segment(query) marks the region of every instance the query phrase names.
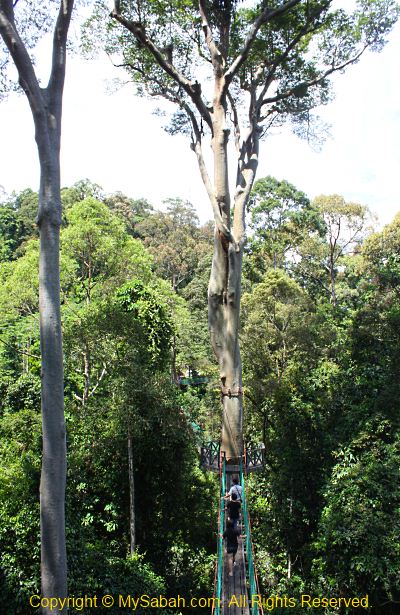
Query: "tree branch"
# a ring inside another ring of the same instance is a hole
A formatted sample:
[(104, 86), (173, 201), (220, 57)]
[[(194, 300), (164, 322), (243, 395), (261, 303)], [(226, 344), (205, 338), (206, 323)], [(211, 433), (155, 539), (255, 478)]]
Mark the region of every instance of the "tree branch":
[(241, 135), (239, 119), (237, 110), (235, 102), (229, 90), (227, 92), (227, 97), (230, 104), (233, 116), (234, 131), (236, 148), (239, 153), (240, 150), (240, 139)]
[(193, 112), (187, 104), (182, 105), (192, 124), (194, 134), (194, 138), (192, 137), (191, 149), (195, 152), (202, 180), (207, 192), (213, 211), (215, 223), (217, 227), (220, 231), (229, 241), (233, 240), (230, 230), (226, 226), (223, 221), (220, 210), (208, 172), (206, 167), (202, 150), (201, 137), (201, 132), (195, 116)]
[[(61, 101), (65, 74), (66, 42), (74, 0), (60, 0), (60, 7), (58, 17), (54, 28), (52, 68), (47, 89), (42, 89), (39, 84), (30, 56), (15, 26), (13, 6), (11, 0), (0, 0), (0, 33), (10, 53), (18, 72), (19, 82), (27, 97), (33, 116), (36, 132), (36, 141), (43, 160), (47, 157), (50, 146), (50, 138), (55, 136), (57, 148), (59, 148), (61, 125)], [(49, 130), (49, 113), (56, 118), (53, 135)]]
[(0, 338), (0, 342), (11, 349), (15, 352), (26, 356), (35, 358), (39, 359), (41, 358), (39, 355), (33, 354), (29, 352), (17, 349), (15, 346), (5, 340), (1, 337)]
[(235, 75), (247, 58), (253, 43), (261, 26), (276, 17), (282, 15), (302, 1), (300, 0), (290, 0), (278, 8), (273, 10), (267, 6), (253, 23), (246, 37), (245, 43), (237, 57), (225, 73), (225, 88), (227, 88)]
[[(298, 268), (299, 272), (305, 277), (312, 280), (321, 286), (323, 290), (325, 290), (328, 294), (330, 293), (330, 289), (324, 284), (320, 278), (310, 272), (307, 271), (299, 265)], [(304, 259), (307, 263), (307, 259), (304, 257), (301, 258)], [(325, 268), (328, 270), (329, 272), (329, 268)]]
[(54, 98), (57, 97), (57, 104), (62, 98), (63, 88), (65, 79), (66, 57), (66, 49), (67, 37), (74, 4), (74, 0), (60, 0), (60, 8), (54, 30), (53, 41), (53, 46), (52, 65), (50, 77), (47, 89), (51, 100), (55, 102)]
[(283, 93), (271, 98), (265, 99), (261, 102), (260, 107), (261, 107), (267, 104), (275, 103), (288, 98), (294, 94), (300, 85), (307, 89), (313, 85), (317, 85), (323, 81), (326, 77), (333, 73), (344, 69), (349, 65), (358, 61), (358, 60), (368, 47), (368, 45), (364, 45), (361, 51), (355, 56), (349, 60), (337, 66), (333, 66), (324, 73), (318, 77), (310, 81), (304, 83), (298, 84), (289, 90)]
[(201, 58), (206, 62), (212, 65), (212, 61), (209, 57), (204, 54), (201, 48), (200, 36), (195, 38), (196, 37), (191, 36), (191, 39), (196, 46), (199, 57)]
[(0, 0), (0, 33), (10, 53), (18, 72), (19, 80), (20, 85), (26, 94), (35, 120), (42, 125), (45, 120), (45, 112), (41, 90), (30, 58), (25, 46), (20, 37), (15, 25), (13, 6), (11, 0)]
[(260, 130), (255, 121), (249, 130), (247, 137), (243, 142), (238, 162), (238, 166), (236, 188), (234, 199), (234, 211), (233, 230), (234, 238), (237, 243), (242, 243), (245, 239), (245, 208), (249, 198), (251, 190), (253, 186), (258, 166), (259, 148), (259, 138)]
[(287, 46), (283, 54), (276, 59), (272, 64), (268, 72), (268, 75), (264, 85), (257, 99), (257, 109), (258, 115), (261, 108), (264, 97), (275, 77), (276, 70), (280, 64), (288, 58), (289, 54), (301, 40), (305, 36), (315, 32), (320, 26), (309, 27), (313, 22), (308, 17), (308, 19), (305, 25), (291, 41)]
[(132, 33), (135, 37), (152, 55), (161, 68), (183, 89), (192, 100), (212, 132), (212, 125), (211, 116), (209, 111), (201, 96), (201, 86), (198, 82), (192, 83), (169, 62), (162, 52), (148, 36), (142, 23), (131, 21), (125, 18), (116, 10), (116, 2), (114, 9), (110, 14), (110, 16)]
[(206, 8), (204, 0), (199, 0), (199, 10), (202, 21), (202, 26), (205, 38), (208, 48), (210, 52), (212, 63), (215, 71), (220, 77), (224, 66), (224, 61), (221, 53), (216, 44), (214, 40), (213, 35), (206, 12)]
[(8, 20), (14, 23), (14, 6), (12, 0), (1, 0), (0, 3), (0, 11), (4, 12), (4, 13)]
[[(345, 253), (346, 248), (352, 244), (353, 243), (357, 243), (361, 242), (362, 239), (357, 240), (356, 238), (359, 233), (363, 230), (363, 224), (362, 224), (354, 230), (353, 234), (349, 237), (348, 241), (341, 245), (339, 251), (338, 250), (336, 261)], [(335, 248), (338, 240), (338, 236), (336, 242), (335, 240), (335, 244)]]
[(146, 91), (149, 96), (154, 97), (161, 96), (167, 100), (182, 107), (184, 103), (183, 99), (175, 92), (171, 89), (166, 87), (164, 83), (154, 77), (151, 82), (155, 84), (160, 88), (160, 92), (154, 91), (151, 90), (148, 83), (146, 79), (146, 72), (139, 66), (133, 64), (129, 62), (126, 62), (121, 64), (112, 64), (117, 68), (129, 68), (133, 71), (137, 72), (143, 77), (144, 85)]
[(107, 367), (105, 363), (103, 363), (103, 368), (101, 373), (98, 379), (96, 384), (93, 388), (88, 394), (87, 399), (88, 399), (94, 394), (101, 382), (107, 372)]

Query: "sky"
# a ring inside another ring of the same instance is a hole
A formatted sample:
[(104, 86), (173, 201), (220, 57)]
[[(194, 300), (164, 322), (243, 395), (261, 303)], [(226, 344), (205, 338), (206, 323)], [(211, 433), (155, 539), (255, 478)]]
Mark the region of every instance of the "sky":
[[(358, 64), (349, 68), (346, 73), (335, 77), (335, 101), (317, 111), (323, 120), (329, 123), (331, 136), (318, 152), (283, 128), (261, 144), (257, 179), (271, 174), (279, 179), (286, 179), (312, 198), (320, 194), (341, 194), (348, 201), (355, 201), (368, 205), (378, 217), (380, 226), (390, 222), (400, 209), (399, 189), (400, 157), (400, 81), (398, 77), (398, 59), (400, 55), (400, 23), (391, 34), (388, 43), (381, 53), (366, 53)], [(183, 197), (194, 204), (202, 221), (211, 218), (211, 207), (199, 176), (196, 159), (185, 136), (168, 136), (162, 129), (165, 120), (153, 114), (154, 103), (134, 97), (132, 86), (128, 84), (115, 93), (108, 93), (111, 78), (121, 77), (121, 72), (113, 67), (107, 58), (87, 60), (72, 56), (68, 61), (64, 100), (61, 164), (63, 185), (68, 186), (85, 177), (102, 186), (107, 193), (120, 191), (133, 198), (146, 198), (158, 208), (167, 197)], [(32, 118), (25, 96), (14, 94), (0, 104), (0, 184), (8, 194), (29, 187), (37, 191), (39, 181), (39, 170)], [(48, 69), (47, 53), (38, 59), (37, 69), (44, 79)]]

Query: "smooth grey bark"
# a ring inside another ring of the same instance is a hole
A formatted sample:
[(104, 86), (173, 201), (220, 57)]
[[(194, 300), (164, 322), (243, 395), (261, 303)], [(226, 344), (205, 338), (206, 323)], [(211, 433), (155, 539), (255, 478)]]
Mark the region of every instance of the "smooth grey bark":
[[(231, 223), (231, 198), (229, 187), (227, 146), (230, 132), (226, 129), (228, 96), (226, 86), (226, 79), (217, 53), (214, 70), (215, 80), (212, 120), (213, 124), (213, 133), (212, 146), (214, 157), (214, 195), (218, 206), (214, 239), (214, 251), (208, 293), (209, 330), (213, 349), (219, 363), (222, 409), (221, 450), (225, 453), (227, 461), (237, 463), (239, 458), (243, 453), (243, 418), (242, 373), (239, 339), (241, 284), (243, 250), (245, 242), (245, 209), (254, 181), (258, 163), (258, 127), (255, 121), (250, 128), (246, 139), (241, 144), (238, 137), (238, 164), (236, 187), (233, 205), (233, 223)], [(230, 100), (235, 120), (235, 129), (238, 136), (240, 132), (234, 102)]]
[[(37, 222), (40, 234), (39, 286), (40, 337), (41, 353), (41, 397), (43, 445), (40, 490), (41, 550), (41, 580), (43, 596), (65, 598), (67, 594), (67, 570), (65, 530), (66, 439), (64, 415), (63, 359), (60, 309), (59, 240), (61, 220), (60, 175), (60, 150), (62, 98), (65, 77), (66, 43), (74, 0), (60, 0), (60, 6), (54, 30), (51, 74), (46, 88), (40, 88), (30, 57), (17, 29), (14, 16), (14, 4), (12, 0), (0, 0), (0, 32), (18, 71), (19, 83), (26, 95), (30, 106), (34, 123), (40, 166), (39, 208)], [(61, 613), (67, 610), (43, 608), (42, 613)]]
[[(67, 572), (64, 505), (65, 499), (66, 467), (66, 441), (64, 417), (63, 364), (59, 296), (59, 225), (51, 223), (47, 216), (40, 223), (40, 261), (39, 270), (40, 328), (42, 363), (42, 422), (43, 444), (40, 490), (41, 544), (41, 573), (42, 595), (48, 597), (55, 596), (63, 598), (67, 596)], [(44, 614), (52, 611), (43, 609)]]
[(208, 292), (209, 304), (209, 327), (213, 349), (219, 363), (222, 406), (222, 421), (221, 450), (225, 452), (227, 460), (235, 461), (243, 452), (243, 438), (242, 374), (239, 341), (239, 324), (240, 304), (242, 247), (237, 251), (231, 246), (226, 247), (217, 231), (215, 238), (214, 252)]
[(135, 505), (135, 481), (134, 477), (133, 454), (133, 444), (132, 437), (130, 431), (128, 431), (128, 466), (129, 486), (130, 508), (130, 554), (133, 555), (136, 549), (136, 528)]

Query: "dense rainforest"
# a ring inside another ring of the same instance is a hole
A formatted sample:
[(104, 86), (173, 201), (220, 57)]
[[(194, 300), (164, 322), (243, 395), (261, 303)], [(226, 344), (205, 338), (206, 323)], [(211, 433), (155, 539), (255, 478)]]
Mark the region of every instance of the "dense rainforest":
[[(398, 404), (400, 381), (400, 214), (380, 232), (367, 207), (346, 201), (338, 195), (320, 196), (313, 201), (290, 183), (269, 177), (256, 181), (247, 211), (249, 238), (245, 249), (241, 328), (246, 442), (265, 443), (265, 468), (249, 478), (249, 500), (260, 585), (266, 596), (369, 596), (370, 614), (397, 613), (400, 600), (400, 449)], [(211, 596), (213, 591), (218, 497), (218, 477), (199, 468), (200, 442), (219, 439), (221, 418), (218, 372), (207, 334), (207, 288), (212, 256), (213, 223), (201, 224), (192, 205), (178, 198), (167, 198), (160, 212), (148, 202), (118, 193), (107, 196), (99, 186), (85, 180), (62, 190), (63, 220), (61, 235), (61, 296), (64, 351), (68, 466), (66, 512), (69, 595), (129, 594)], [(0, 611), (7, 615), (27, 614), (29, 597), (40, 588), (39, 492), (41, 447), (38, 294), (38, 236), (35, 220), (39, 196), (30, 189), (1, 199), (0, 223)], [(118, 606), (94, 612), (119, 613)], [(296, 607), (274, 611), (296, 613)], [(204, 376), (199, 385), (191, 376)]]

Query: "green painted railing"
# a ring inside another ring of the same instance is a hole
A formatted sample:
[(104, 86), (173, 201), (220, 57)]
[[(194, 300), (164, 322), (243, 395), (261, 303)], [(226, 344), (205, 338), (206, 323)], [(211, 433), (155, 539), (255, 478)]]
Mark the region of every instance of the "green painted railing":
[(246, 537), (245, 541), (246, 545), (247, 573), (247, 577), (249, 592), (249, 608), (251, 615), (258, 615), (259, 611), (258, 605), (255, 599), (253, 603), (252, 597), (258, 594), (257, 578), (256, 577), (252, 543), (250, 522), (248, 509), (244, 477), (242, 463), (240, 465), (240, 481), (242, 488), (242, 513), (244, 526), (244, 530)]
[(215, 592), (214, 596), (215, 598), (214, 615), (220, 615), (221, 611), (222, 586), (223, 574), (223, 556), (224, 550), (222, 534), (223, 534), (225, 525), (225, 502), (224, 498), (226, 489), (226, 462), (224, 457), (221, 464), (220, 485), (221, 488), (220, 493), (219, 516), (218, 533), (217, 567)]

